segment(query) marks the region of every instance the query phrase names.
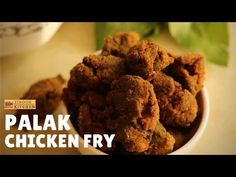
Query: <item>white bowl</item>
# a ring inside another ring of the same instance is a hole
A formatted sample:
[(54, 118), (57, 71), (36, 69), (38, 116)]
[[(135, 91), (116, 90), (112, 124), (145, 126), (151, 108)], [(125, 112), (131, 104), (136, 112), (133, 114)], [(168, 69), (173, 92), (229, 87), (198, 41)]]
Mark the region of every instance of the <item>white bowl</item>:
[(56, 32), (59, 28), (61, 24), (62, 23), (56, 22), (24, 22), (25, 23), (19, 22), (6, 22), (2, 23), (0, 23), (0, 57), (1, 57), (17, 53), (26, 51), (30, 49), (32, 49), (41, 45), (47, 42)]
[(199, 94), (198, 93), (197, 98), (200, 109), (202, 109), (202, 114), (200, 118), (198, 127), (196, 127), (196, 130), (191, 138), (182, 146), (176, 150), (168, 154), (171, 155), (178, 155), (189, 154), (191, 151), (199, 141), (205, 130), (208, 122), (210, 109), (208, 93), (206, 87), (203, 87)]
[[(208, 120), (210, 107), (209, 104), (209, 100), (207, 90), (204, 86), (197, 96), (199, 107), (201, 109), (202, 113), (201, 117), (198, 117), (199, 119), (197, 127), (195, 127), (195, 132), (193, 132), (193, 136), (182, 146), (176, 150), (168, 154), (170, 155), (185, 154), (189, 154), (194, 147), (199, 141), (206, 127)], [(83, 145), (84, 142), (81, 136), (79, 136), (79, 146), (78, 150), (80, 154), (87, 155), (107, 155), (107, 154), (95, 148), (90, 145), (89, 146), (88, 148), (84, 148)], [(69, 133), (74, 135), (79, 133), (75, 130), (75, 129), (70, 120), (68, 123), (70, 125), (71, 129), (70, 131), (69, 129)], [(67, 110), (64, 104), (63, 105), (62, 103), (61, 110), (63, 114), (67, 114)]]

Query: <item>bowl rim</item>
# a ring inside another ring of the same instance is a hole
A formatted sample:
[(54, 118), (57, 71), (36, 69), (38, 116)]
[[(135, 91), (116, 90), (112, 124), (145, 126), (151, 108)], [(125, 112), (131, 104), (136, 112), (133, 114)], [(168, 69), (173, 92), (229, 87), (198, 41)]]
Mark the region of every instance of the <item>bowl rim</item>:
[[(199, 126), (193, 136), (182, 146), (176, 150), (166, 155), (181, 155), (188, 154), (194, 147), (200, 139), (204, 132), (206, 128), (208, 122), (210, 109), (208, 92), (207, 91), (206, 87), (204, 86), (200, 91), (199, 93), (201, 94), (203, 107), (202, 116)], [(72, 123), (69, 118), (68, 123), (71, 128), (69, 131), (70, 133), (79, 135), (79, 143), (83, 145), (84, 141), (83, 139), (74, 127)], [(102, 155), (110, 155), (106, 153), (95, 148), (89, 144), (87, 149), (89, 149), (90, 153), (87, 154)], [(68, 113), (67, 110), (67, 109), (63, 102), (61, 107), (63, 114)], [(80, 148), (79, 146), (78, 150), (78, 152)]]
[(194, 147), (200, 139), (202, 136), (206, 128), (208, 122), (210, 109), (209, 100), (209, 98), (207, 90), (205, 86), (200, 90), (200, 92), (202, 99), (202, 117), (199, 126), (193, 136), (182, 146), (176, 150), (168, 154), (169, 155), (176, 155), (180, 154), (184, 155), (185, 154), (194, 148)]

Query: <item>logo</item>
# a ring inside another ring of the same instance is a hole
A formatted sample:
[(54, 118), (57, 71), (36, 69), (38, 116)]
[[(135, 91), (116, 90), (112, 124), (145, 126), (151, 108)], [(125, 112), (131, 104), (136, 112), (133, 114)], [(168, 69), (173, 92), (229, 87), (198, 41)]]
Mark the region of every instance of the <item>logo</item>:
[(22, 99), (18, 100), (4, 100), (4, 109), (36, 109), (36, 100), (31, 100)]

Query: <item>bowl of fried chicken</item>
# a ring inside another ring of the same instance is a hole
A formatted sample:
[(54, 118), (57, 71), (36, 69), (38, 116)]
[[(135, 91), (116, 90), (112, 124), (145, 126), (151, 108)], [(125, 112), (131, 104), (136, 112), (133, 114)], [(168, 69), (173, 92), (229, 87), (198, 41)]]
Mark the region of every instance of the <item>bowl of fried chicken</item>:
[(103, 147), (95, 149), (91, 146), (84, 148), (80, 146), (79, 150), (81, 154), (115, 154), (148, 155), (188, 154), (199, 141), (207, 125), (209, 110), (209, 104), (207, 91), (204, 86), (205, 78), (205, 71), (204, 56), (197, 54), (186, 54), (178, 56), (174, 54), (150, 40), (140, 40), (138, 34), (133, 32), (121, 32), (106, 38), (105, 43), (101, 51), (91, 55), (85, 56), (82, 61), (72, 68), (67, 86), (63, 91), (62, 98), (65, 105), (66, 111), (71, 117), (72, 134), (78, 133), (80, 136), (80, 143), (84, 143), (82, 138), (84, 134), (115, 134), (114, 140), (111, 148)]

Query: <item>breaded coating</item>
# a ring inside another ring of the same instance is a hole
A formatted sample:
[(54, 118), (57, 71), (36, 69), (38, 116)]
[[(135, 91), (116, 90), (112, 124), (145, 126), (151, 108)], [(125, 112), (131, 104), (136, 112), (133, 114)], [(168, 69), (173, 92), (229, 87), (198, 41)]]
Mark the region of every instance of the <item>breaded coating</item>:
[(174, 147), (175, 141), (174, 137), (169, 133), (168, 133), (163, 125), (158, 121), (157, 125), (156, 126), (155, 130), (152, 136), (151, 141), (149, 148), (144, 154), (160, 155), (164, 155), (169, 153), (173, 151)]
[(106, 129), (106, 120), (110, 118), (113, 110), (106, 106), (106, 97), (93, 91), (87, 91), (80, 97), (81, 105), (79, 109), (78, 124), (79, 129), (82, 134), (89, 133), (95, 133), (104, 132)]
[(126, 57), (128, 52), (130, 48), (137, 44), (139, 41), (139, 36), (137, 33), (133, 32), (119, 32), (114, 35), (115, 36), (110, 36), (106, 37), (104, 46), (102, 50), (102, 55), (112, 55), (120, 57)]
[(176, 91), (170, 99), (169, 103), (162, 112), (161, 119), (161, 120), (163, 124), (175, 127), (181, 126), (179, 127), (189, 127), (193, 122), (197, 116), (198, 107), (197, 102), (195, 98), (190, 92), (185, 89), (183, 90), (176, 90)]
[(169, 65), (174, 62), (174, 54), (168, 51), (164, 48), (158, 45), (157, 57), (156, 58), (154, 64), (154, 70), (156, 71), (160, 71), (167, 67)]
[(164, 49), (156, 44), (152, 41), (151, 40), (147, 40), (138, 44), (131, 48), (126, 59), (127, 67), (130, 74), (137, 75), (143, 77), (144, 79), (151, 80), (156, 71), (159, 71), (163, 69), (173, 62), (174, 60), (173, 56)]
[(158, 103), (160, 108), (163, 109), (169, 104), (171, 96), (173, 95), (176, 90), (177, 89), (181, 90), (182, 89), (180, 84), (173, 79), (172, 77), (168, 76), (162, 72), (156, 72), (153, 78), (154, 79), (149, 82), (154, 86), (154, 90), (156, 95), (158, 99)]
[(115, 117), (110, 121), (108, 126), (114, 129), (116, 133), (117, 138), (122, 141), (123, 145), (127, 151), (132, 152), (141, 152), (146, 151), (148, 147), (150, 142), (150, 133), (155, 129), (156, 123), (159, 118), (159, 109), (156, 97), (153, 88), (151, 84), (140, 77), (136, 76), (125, 75), (116, 81), (112, 85), (112, 91), (108, 95), (107, 100), (109, 104), (113, 106)]
[(45, 118), (46, 114), (51, 114), (58, 106), (61, 100), (62, 88), (63, 84), (65, 83), (65, 79), (60, 75), (57, 75), (56, 77), (44, 79), (37, 82), (32, 85), (29, 89), (21, 98), (22, 99), (35, 99), (36, 101), (36, 109), (34, 110), (17, 110), (16, 115), (17, 119), (18, 118), (23, 114), (28, 114), (30, 118), (34, 114), (38, 114), (39, 118), (39, 121), (41, 121)]
[[(93, 112), (92, 116), (93, 115), (100, 115), (104, 110), (97, 109), (96, 111), (94, 109), (90, 111), (91, 104), (87, 104), (85, 95), (91, 95), (87, 98), (93, 98), (95, 94), (101, 95), (102, 96), (106, 95), (107, 91), (110, 89), (110, 85), (112, 81), (125, 74), (124, 60), (118, 57), (112, 56), (111, 55), (105, 56), (89, 55), (91, 56), (84, 57), (83, 62), (78, 64), (71, 70), (70, 74), (70, 78), (68, 82), (67, 88), (64, 88), (62, 97), (64, 102), (67, 107), (68, 112), (71, 116), (71, 120), (74, 125), (78, 127), (78, 119), (79, 113), (84, 114), (86, 113), (86, 110), (89, 110), (89, 113)], [(100, 99), (96, 99), (100, 97), (96, 97), (94, 104), (102, 100)], [(93, 91), (93, 94), (88, 91)], [(83, 109), (85, 111), (79, 111)], [(94, 113), (96, 112), (99, 114)], [(107, 112), (107, 110), (104, 111)]]
[(171, 77), (164, 74), (165, 73), (157, 72), (153, 80), (150, 82), (153, 84), (156, 95), (159, 103), (160, 111), (160, 121), (165, 125), (175, 127), (188, 127), (195, 119), (197, 115), (198, 107), (197, 102), (195, 98), (190, 92), (185, 89), (182, 89), (181, 85), (175, 81)]
[[(108, 134), (113, 133), (108, 129), (107, 128), (106, 123), (110, 118), (112, 116), (113, 110), (109, 107), (106, 104), (106, 97), (93, 91), (87, 91), (80, 97), (81, 105), (79, 108), (79, 114), (77, 118), (77, 124), (79, 132), (81, 135), (88, 134)], [(105, 146), (99, 149), (105, 152), (107, 152), (112, 151), (115, 147), (116, 145), (114, 141), (112, 147), (113, 148), (108, 148)]]
[(75, 125), (77, 124), (77, 120), (79, 109), (82, 103), (81, 104), (80, 98), (84, 91), (80, 90), (79, 88), (77, 89), (73, 89), (69, 87), (63, 89), (62, 98), (62, 99), (65, 104), (67, 108), (68, 113), (73, 124)]
[(124, 136), (120, 137), (123, 145), (126, 151), (131, 152), (136, 152), (138, 153), (146, 151), (149, 147), (150, 145), (152, 132), (143, 130), (143, 129), (135, 127), (129, 126), (128, 126), (122, 131), (117, 131), (119, 132), (118, 135), (118, 137), (120, 132), (124, 133), (122, 135)]
[(144, 41), (137, 45), (131, 48), (128, 54), (126, 61), (128, 70), (130, 73), (131, 74), (138, 75), (143, 78), (146, 79), (152, 78), (155, 72), (154, 71), (154, 62), (157, 56), (157, 53), (158, 47), (156, 44), (149, 40), (145, 41)]
[(161, 72), (156, 72), (154, 77), (152, 81), (150, 82), (153, 84), (155, 92), (158, 96), (165, 96), (167, 97), (173, 95), (174, 91), (175, 91), (176, 87), (179, 87), (177, 83), (177, 82), (174, 81), (174, 79), (168, 76)]
[(188, 140), (189, 137), (185, 134), (187, 133), (185, 133), (180, 130), (176, 129), (171, 129), (173, 130), (169, 130), (169, 132), (174, 138), (175, 139), (174, 150), (179, 148), (185, 144)]
[(105, 44), (100, 55), (90, 55), (83, 58), (83, 62), (76, 65), (70, 72), (70, 78), (67, 84), (67, 88), (64, 88), (62, 98), (66, 105), (68, 112), (71, 116), (71, 120), (80, 135), (88, 134), (115, 134), (112, 148), (102, 147), (101, 150), (109, 154), (127, 154), (160, 155), (167, 154), (177, 149), (185, 144), (192, 137), (191, 131), (197, 121), (198, 105), (195, 96), (203, 86), (205, 77), (204, 58), (200, 55), (184, 55), (177, 57), (165, 49), (156, 44), (152, 40), (139, 41), (138, 33), (128, 32), (117, 33), (113, 36), (108, 36), (105, 40)]
[(200, 91), (204, 84), (205, 76), (205, 68), (204, 59), (202, 55), (196, 54), (186, 54), (188, 55), (183, 55), (176, 58), (174, 63), (171, 65), (166, 69), (166, 73), (171, 76), (182, 85), (183, 88), (186, 89), (191, 92), (194, 96)]
[(71, 85), (77, 85), (85, 89), (96, 89), (100, 88), (103, 89), (107, 87), (110, 87), (110, 83), (114, 80), (119, 78), (120, 76), (124, 75), (125, 71), (124, 60), (121, 58), (109, 55), (110, 56), (91, 55), (83, 59), (83, 63), (80, 63), (73, 68), (70, 73), (73, 84)]
[(132, 120), (136, 120), (141, 125), (143, 129), (148, 130), (153, 130), (155, 127), (155, 123), (159, 116), (159, 109), (156, 97), (152, 85), (147, 81), (138, 76), (125, 75), (113, 83), (112, 87), (112, 91), (109, 93), (108, 98), (109, 103), (114, 106), (114, 110), (119, 118), (119, 119), (123, 119), (128, 121)]

